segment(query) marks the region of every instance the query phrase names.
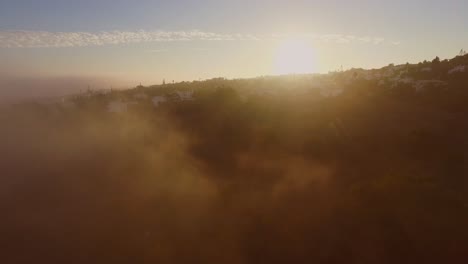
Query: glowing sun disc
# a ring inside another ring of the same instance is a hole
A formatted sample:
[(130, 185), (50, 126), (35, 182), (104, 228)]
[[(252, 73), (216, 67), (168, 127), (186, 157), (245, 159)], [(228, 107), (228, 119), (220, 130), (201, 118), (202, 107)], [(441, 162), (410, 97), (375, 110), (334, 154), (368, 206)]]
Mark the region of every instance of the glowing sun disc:
[(301, 40), (294, 39), (290, 39), (284, 41), (279, 44), (276, 53), (274, 61), (274, 74), (282, 75), (287, 74), (295, 74), (312, 73), (316, 71), (316, 58), (315, 53), (313, 47), (306, 42)]

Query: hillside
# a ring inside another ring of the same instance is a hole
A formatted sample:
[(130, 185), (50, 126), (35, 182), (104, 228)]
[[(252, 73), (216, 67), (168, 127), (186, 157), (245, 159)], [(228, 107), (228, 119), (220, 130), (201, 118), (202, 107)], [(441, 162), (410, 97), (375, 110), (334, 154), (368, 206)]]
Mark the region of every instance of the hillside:
[(278, 76), (231, 80), (219, 79), (149, 86), (120, 91), (93, 91), (65, 98), (59, 102), (19, 104), (0, 110), (0, 206), (4, 216), (0, 225), (0, 243), (6, 263), (30, 263), (37, 259), (47, 259), (51, 263), (420, 263), (459, 263), (468, 259), (468, 80), (468, 54), (448, 60), (389, 66), (372, 70), (354, 69), (326, 74)]
[(407, 99), (411, 97), (427, 97), (436, 96), (438, 100), (442, 99), (435, 94), (441, 95), (445, 99), (459, 95), (464, 92), (467, 83), (468, 61), (468, 54), (451, 59), (441, 61), (437, 58), (430, 62), (426, 61), (417, 64), (389, 65), (380, 69), (365, 70), (361, 69), (352, 69), (341, 72), (332, 72), (328, 74), (294, 75), (282, 76), (268, 76), (251, 79), (237, 79), (231, 80), (220, 78), (202, 81), (185, 82), (151, 86), (147, 87), (139, 86), (134, 89), (122, 91), (118, 90), (96, 91), (89, 90), (85, 93), (69, 97), (65, 97), (61, 100), (68, 106), (82, 103), (89, 104), (99, 99), (102, 106), (109, 107), (110, 103), (125, 105), (143, 105), (150, 102), (156, 107), (160, 105), (159, 101), (172, 103), (196, 99), (212, 93), (215, 89), (225, 87), (232, 88), (244, 103), (255, 97), (292, 98), (296, 96), (307, 97), (311, 99), (318, 100), (325, 98), (335, 97), (343, 93), (347, 95), (354, 93), (362, 93), (367, 96), (374, 96), (386, 94), (392, 96), (401, 96)]

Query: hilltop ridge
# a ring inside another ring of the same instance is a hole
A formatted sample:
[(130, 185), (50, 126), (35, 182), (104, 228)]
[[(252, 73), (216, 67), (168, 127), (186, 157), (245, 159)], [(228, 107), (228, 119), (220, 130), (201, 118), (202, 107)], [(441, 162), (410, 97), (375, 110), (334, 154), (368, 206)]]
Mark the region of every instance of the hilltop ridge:
[(242, 101), (246, 102), (251, 98), (258, 96), (275, 97), (284, 97), (305, 96), (315, 100), (339, 96), (343, 94), (360, 93), (367, 95), (389, 94), (409, 97), (436, 94), (446, 92), (443, 97), (457, 96), (466, 93), (465, 88), (468, 83), (468, 55), (464, 54), (451, 59), (441, 60), (437, 57), (431, 61), (426, 61), (415, 64), (390, 65), (377, 69), (352, 69), (324, 74), (308, 74), (277, 76), (266, 76), (248, 79), (235, 79), (215, 78), (207, 80), (146, 86), (139, 86), (126, 90), (115, 90), (95, 91), (89, 90), (82, 94), (66, 97), (61, 100), (67, 105), (82, 104), (89, 103), (98, 99), (104, 107), (111, 111), (118, 112), (123, 109), (127, 110), (141, 104), (146, 105), (152, 103), (154, 107), (160, 107), (167, 103), (182, 101), (195, 101), (221, 87), (229, 87), (236, 91)]

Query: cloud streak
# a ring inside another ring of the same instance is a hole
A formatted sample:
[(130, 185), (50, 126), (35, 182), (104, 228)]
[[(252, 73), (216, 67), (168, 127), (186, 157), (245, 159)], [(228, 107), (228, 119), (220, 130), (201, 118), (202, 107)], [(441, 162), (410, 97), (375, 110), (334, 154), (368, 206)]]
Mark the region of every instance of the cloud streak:
[(169, 51), (168, 49), (151, 49), (153, 50), (148, 50), (145, 52), (152, 53), (165, 53)]
[[(278, 39), (291, 37), (286, 34), (257, 35), (249, 34), (222, 34), (195, 30), (189, 31), (148, 31), (140, 30), (138, 31), (114, 31), (90, 32), (60, 32), (38, 31), (0, 31), (0, 48), (50, 48), (81, 47), (132, 44), (138, 43), (161, 42), (200, 41), (231, 41), (250, 40), (254, 41), (259, 40)], [(342, 44), (351, 43), (365, 43), (377, 45), (385, 42), (385, 39), (374, 37), (362, 37), (350, 35), (334, 34), (323, 35), (309, 34), (302, 34), (298, 36), (322, 42)]]
[[(362, 36), (349, 35), (337, 34), (326, 34), (322, 35), (312, 34), (298, 34), (297, 37), (310, 39), (318, 41), (327, 43), (346, 44), (356, 43), (365, 44), (370, 44), (377, 45), (385, 43), (385, 39), (380, 37)], [(285, 35), (278, 35), (283, 38), (287, 38), (291, 36)]]
[(9, 48), (38, 48), (61, 47), (75, 47), (98, 46), (117, 44), (127, 44), (151, 42), (185, 41), (202, 40), (207, 40), (211, 41), (218, 40), (240, 40), (247, 37), (235, 35), (196, 31), (176, 31), (172, 32), (162, 31), (141, 31), (107, 31), (95, 33), (85, 32), (58, 32), (36, 31), (4, 31), (0, 32), (0, 47)]

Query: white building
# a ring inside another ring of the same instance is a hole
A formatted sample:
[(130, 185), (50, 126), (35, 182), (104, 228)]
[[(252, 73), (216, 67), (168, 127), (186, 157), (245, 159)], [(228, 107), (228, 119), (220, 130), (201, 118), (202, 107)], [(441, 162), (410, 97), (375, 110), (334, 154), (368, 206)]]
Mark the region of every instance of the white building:
[(185, 91), (187, 92), (180, 91), (176, 91), (176, 92), (179, 97), (181, 101), (189, 101), (194, 99), (193, 97), (194, 91)]
[(460, 73), (465, 72), (466, 66), (464, 65), (461, 65), (457, 66), (449, 71), (448, 74)]
[(438, 80), (420, 80), (422, 81), (418, 81), (412, 86), (414, 87), (416, 92), (419, 93), (424, 91), (429, 87), (443, 87), (447, 85), (447, 82), (442, 81)]

